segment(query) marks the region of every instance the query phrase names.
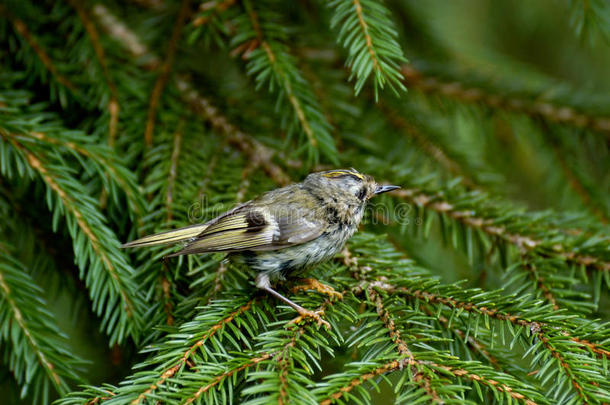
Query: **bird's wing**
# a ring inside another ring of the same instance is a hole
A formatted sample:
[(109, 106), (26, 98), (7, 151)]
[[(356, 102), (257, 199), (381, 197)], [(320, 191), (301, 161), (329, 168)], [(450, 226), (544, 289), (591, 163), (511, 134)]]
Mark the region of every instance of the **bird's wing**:
[(181, 251), (170, 256), (175, 256), (188, 254), (223, 251), (230, 252), (249, 250), (275, 250), (309, 241), (321, 235), (326, 228), (326, 223), (314, 220), (314, 216), (309, 211), (302, 214), (295, 210), (285, 209), (280, 212), (274, 212), (266, 205), (247, 204), (226, 215), (220, 217), (212, 223)]

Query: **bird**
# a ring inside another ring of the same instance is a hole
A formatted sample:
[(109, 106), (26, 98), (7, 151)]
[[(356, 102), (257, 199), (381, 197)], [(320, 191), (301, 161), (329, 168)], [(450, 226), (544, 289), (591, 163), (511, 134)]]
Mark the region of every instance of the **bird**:
[[(151, 235), (123, 244), (122, 248), (131, 248), (185, 243), (182, 249), (165, 257), (218, 252), (226, 252), (230, 261), (244, 263), (256, 272), (255, 285), (295, 309), (299, 315), (294, 321), (311, 318), (329, 328), (328, 322), (322, 320), (323, 311), (310, 311), (288, 299), (274, 289), (274, 285), (288, 278), (300, 275), (318, 264), (330, 259), (342, 250), (347, 240), (356, 232), (363, 217), (367, 202), (374, 196), (400, 188), (399, 186), (378, 184), (373, 178), (352, 168), (329, 170), (311, 173), (302, 181), (269, 191), (247, 202), (240, 204), (205, 223), (188, 226)], [(312, 288), (331, 295), (341, 296), (330, 287), (311, 279), (307, 279)]]

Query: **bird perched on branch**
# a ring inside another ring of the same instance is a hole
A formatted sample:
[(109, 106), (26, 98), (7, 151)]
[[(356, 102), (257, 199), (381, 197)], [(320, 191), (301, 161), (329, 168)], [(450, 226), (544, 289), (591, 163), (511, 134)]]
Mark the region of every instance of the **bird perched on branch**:
[[(138, 247), (173, 244), (186, 241), (185, 248), (167, 257), (214, 252), (227, 252), (232, 260), (245, 263), (257, 272), (256, 286), (290, 305), (299, 313), (299, 319), (307, 317), (315, 319), (320, 324), (329, 324), (321, 319), (322, 312), (307, 310), (275, 291), (272, 286), (277, 282), (302, 273), (309, 268), (331, 258), (341, 250), (347, 240), (353, 235), (362, 219), (367, 201), (374, 196), (400, 187), (391, 185), (380, 185), (370, 176), (362, 174), (353, 169), (345, 170), (332, 170), (309, 174), (303, 182), (270, 191), (250, 201), (239, 205), (204, 224), (195, 225), (148, 236), (125, 244), (121, 247)], [(310, 286), (323, 292), (338, 295), (333, 289), (313, 280), (309, 280)]]

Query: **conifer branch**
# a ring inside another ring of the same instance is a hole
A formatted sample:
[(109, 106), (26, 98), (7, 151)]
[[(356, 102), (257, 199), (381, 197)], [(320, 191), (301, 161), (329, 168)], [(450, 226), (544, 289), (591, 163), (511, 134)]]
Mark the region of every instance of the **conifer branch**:
[(456, 177), (460, 177), (464, 185), (469, 188), (477, 188), (475, 182), (466, 172), (456, 160), (451, 158), (443, 149), (443, 146), (438, 143), (435, 143), (415, 125), (409, 122), (399, 115), (397, 112), (393, 111), (382, 103), (380, 103), (380, 107), (391, 124), (393, 126), (414, 140), (419, 147), (428, 155), (443, 167), (451, 174)]
[[(89, 284), (94, 276), (103, 287), (95, 291), (90, 291), (95, 312), (102, 315), (112, 342), (122, 341), (127, 333), (136, 339), (141, 325), (141, 306), (140, 298), (130, 280), (132, 270), (118, 250), (118, 243), (113, 233), (103, 224), (91, 198), (70, 188), (70, 178), (62, 178), (62, 174), (57, 173), (50, 164), (46, 165), (44, 161), (30, 151), (14, 137), (1, 134), (3, 138), (15, 147), (16, 151), (22, 154), (30, 168), (39, 175), (48, 188), (49, 194), (55, 194), (62, 208), (55, 207), (49, 196), (49, 209), (58, 210), (65, 216), (74, 244), (75, 253), (78, 257), (77, 262), (81, 270), (81, 275)], [(87, 263), (92, 266), (84, 276)], [(115, 321), (110, 323), (111, 318)]]
[(330, 7), (334, 8), (334, 14), (331, 21), (331, 28), (341, 25), (337, 39), (348, 51), (348, 57), (346, 63), (352, 72), (352, 77), (356, 77), (355, 92), (359, 94), (371, 73), (374, 78), (374, 88), (375, 100), (377, 100), (379, 89), (383, 89), (387, 83), (396, 94), (399, 90), (406, 91), (406, 87), (401, 83), (400, 63), (407, 62), (397, 41), (397, 33), (391, 19), (391, 14), (381, 1), (371, 0), (334, 0), (329, 3)]
[[(279, 185), (285, 185), (290, 182), (289, 178), (279, 166), (272, 161), (275, 152), (261, 143), (251, 136), (245, 133), (229, 122), (227, 118), (207, 99), (199, 94), (186, 79), (177, 76), (175, 83), (185, 100), (197, 112), (201, 114), (211, 123), (214, 128), (224, 134), (230, 142), (245, 154), (253, 162), (257, 162), (272, 179)], [(94, 7), (94, 11), (109, 34), (120, 40), (134, 57), (144, 58), (149, 61), (149, 67), (159, 64), (159, 58), (151, 52), (147, 48), (129, 28), (108, 11), (104, 6), (99, 4)]]
[(610, 140), (610, 117), (600, 116), (590, 116), (569, 106), (554, 105), (550, 102), (540, 101), (533, 101), (521, 98), (503, 96), (499, 94), (492, 94), (481, 88), (466, 86), (457, 81), (446, 82), (433, 77), (428, 77), (422, 72), (418, 71), (410, 65), (403, 65), (401, 71), (407, 85), (426, 93), (437, 93), (449, 98), (453, 98), (465, 103), (480, 103), (492, 108), (509, 110), (541, 118), (547, 121), (571, 125), (576, 127), (590, 129), (606, 133)]
[[(235, 317), (240, 315), (249, 310), (255, 300), (250, 300), (226, 317), (220, 320), (205, 332), (201, 338), (193, 345), (186, 350), (178, 362), (173, 365), (162, 372), (160, 378), (150, 385), (149, 388), (137, 396), (137, 398), (130, 402), (132, 405), (136, 405), (140, 403), (150, 394), (172, 377), (187, 363), (191, 355), (216, 333), (220, 329), (234, 320)], [(211, 386), (199, 393), (193, 400), (211, 387)], [(221, 377), (214, 385), (220, 382), (223, 379)]]
[(402, 359), (403, 365), (407, 365), (412, 368), (413, 378), (414, 382), (422, 387), (431, 399), (437, 402), (442, 402), (438, 393), (432, 386), (430, 377), (419, 369), (422, 367), (420, 362), (416, 360), (412, 353), (403, 339), (401, 339), (401, 334), (397, 327), (391, 314), (384, 306), (382, 297), (372, 288), (368, 288), (368, 294), (374, 302), (378, 316), (388, 331), (389, 335)]
[(195, 401), (202, 395), (212, 388), (221, 383), (226, 379), (231, 377), (235, 374), (240, 372), (250, 367), (255, 366), (261, 362), (266, 360), (272, 357), (271, 354), (266, 353), (262, 353), (262, 354), (239, 366), (225, 372), (216, 377), (213, 381), (206, 385), (202, 387), (192, 396), (186, 399), (184, 403), (185, 405), (193, 403)]
[(590, 397), (584, 390), (571, 365), (566, 362), (566, 358), (562, 354), (553, 344), (551, 339), (550, 339), (541, 332), (539, 332), (538, 336), (542, 342), (543, 342), (544, 346), (559, 363), (564, 372), (568, 377), (571, 384), (578, 394), (578, 396), (585, 404), (595, 399)]
[(5, 354), (4, 361), (14, 374), (15, 378), (25, 392), (33, 392), (34, 397), (43, 398), (49, 395), (48, 389), (52, 386), (59, 394), (65, 394), (69, 389), (68, 381), (83, 381), (79, 369), (84, 363), (66, 348), (68, 343), (65, 335), (60, 332), (53, 317), (50, 313), (42, 296), (43, 292), (29, 275), (26, 267), (1, 246), (0, 251), (0, 318), (1, 322), (0, 337)]
[[(436, 194), (427, 193), (423, 190), (406, 188), (397, 191), (395, 195), (401, 198), (414, 203), (418, 206), (447, 216), (456, 221), (474, 229), (478, 229), (487, 234), (505, 241), (515, 246), (523, 253), (535, 250), (544, 246), (546, 242), (526, 234), (509, 231), (506, 226), (498, 224), (491, 217), (479, 216), (475, 209), (458, 209), (449, 201)], [(610, 271), (610, 261), (588, 254), (579, 252), (577, 247), (570, 247), (556, 242), (550, 247), (539, 253), (543, 256), (557, 257), (573, 264), (604, 272)], [(514, 220), (517, 222), (518, 215)]]
[(342, 387), (337, 391), (330, 394), (328, 398), (320, 402), (320, 405), (330, 405), (356, 387), (371, 379), (384, 374), (401, 369), (403, 365), (401, 361), (394, 360), (389, 362), (374, 369), (353, 379), (346, 385)]
[[(259, 14), (247, 0), (244, 4), (247, 12), (247, 24), (244, 17), (237, 20), (241, 34), (235, 37), (233, 45), (238, 49), (242, 49), (245, 45), (248, 52), (243, 55), (248, 61), (248, 74), (254, 76), (258, 88), (267, 85), (272, 93), (277, 86), (278, 107), (285, 100), (292, 108), (292, 112), (286, 111), (284, 115), (292, 115), (307, 138), (308, 144), (307, 150), (309, 159), (315, 161), (319, 160), (317, 154), (319, 150), (333, 162), (337, 162), (337, 152), (331, 133), (331, 126), (326, 120), (308, 82), (304, 79), (292, 56), (282, 42), (284, 35), (281, 29), (277, 29), (271, 17), (267, 16), (267, 20), (261, 23)], [(292, 128), (288, 127), (289, 133)]]
[(116, 283), (122, 300), (125, 304), (125, 310), (128, 317), (133, 316), (133, 305), (129, 295), (122, 286), (121, 279), (107, 254), (103, 251), (99, 241), (84, 215), (76, 206), (74, 202), (67, 192), (57, 183), (40, 159), (32, 154), (15, 141), (12, 143), (24, 153), (26, 158), (33, 169), (39, 172), (42, 178), (49, 187), (52, 190), (57, 194), (67, 208), (74, 216), (78, 225), (90, 241), (92, 248), (99, 257), (106, 268), (110, 276)]
[(438, 398), (438, 395), (431, 385), (430, 377), (420, 369), (431, 367), (432, 371), (439, 368), (443, 370), (451, 373), (456, 377), (461, 378), (465, 376), (471, 380), (479, 382), (501, 392), (506, 393), (513, 398), (524, 401), (527, 405), (537, 403), (527, 398), (522, 394), (514, 391), (514, 389), (505, 384), (500, 384), (496, 381), (468, 371), (447, 366), (416, 359), (409, 349), (405, 342), (401, 339), (400, 332), (397, 328), (390, 312), (384, 307), (382, 298), (372, 287), (373, 283), (368, 289), (369, 295), (375, 303), (377, 313), (389, 333), (390, 338), (396, 346), (398, 353), (405, 357), (401, 361), (401, 369), (406, 365), (413, 366), (412, 374), (414, 375), (414, 381), (422, 386), (431, 398)]
[(493, 355), (490, 352), (486, 345), (472, 336), (470, 335), (466, 335), (461, 329), (455, 328), (449, 323), (449, 319), (443, 315), (434, 313), (428, 308), (424, 306), (423, 311), (429, 316), (434, 316), (439, 322), (443, 326), (461, 339), (465, 341), (468, 345), (484, 356), (489, 362), (493, 366), (497, 369), (499, 369), (499, 362), (497, 358)]
[[(204, 0), (191, 19), (172, 6), (105, 5), (51, 4), (14, 0), (14, 11), (56, 72), (52, 72), (10, 17), (0, 32), (8, 57), (0, 85), (0, 211), (21, 264), (6, 272), (0, 256), (0, 337), (14, 381), (9, 381), (11, 391), (27, 390), (28, 401), (48, 404), (53, 398), (53, 378), (22, 333), (13, 345), (15, 305), (58, 378), (70, 385), (79, 368), (60, 352), (70, 352), (48, 313), (38, 317), (37, 282), (51, 295), (60, 287), (72, 307), (82, 288), (93, 302), (92, 311), (76, 310), (79, 325), (101, 324), (111, 343), (125, 342), (121, 360), (134, 370), (118, 384), (78, 389), (57, 400), (58, 405), (173, 403), (242, 403), (246, 405), (320, 403), (376, 403), (392, 398), (398, 403), (605, 403), (610, 401), (607, 364), (610, 357), (610, 325), (606, 322), (610, 263), (607, 228), (594, 219), (595, 208), (606, 209), (607, 129), (603, 129), (605, 95), (594, 89), (580, 112), (577, 93), (557, 102), (562, 83), (554, 80), (543, 96), (515, 93), (515, 86), (545, 78), (534, 71), (570, 73), (570, 79), (600, 80), (599, 56), (587, 53), (579, 65), (550, 63), (514, 72), (506, 87), (479, 84), (465, 76), (443, 79), (427, 67), (410, 79), (400, 44), (405, 43), (424, 67), (440, 62), (445, 72), (455, 72), (461, 64), (455, 48), (443, 53), (449, 26), (432, 17), (447, 10), (433, 5), (406, 6), (381, 0), (332, 0), (328, 10), (310, 2), (298, 3)], [(342, 291), (342, 300), (331, 300), (318, 291), (287, 281), (273, 287), (303, 308), (323, 311), (331, 330), (293, 321), (295, 310), (253, 288), (254, 270), (214, 254), (159, 262), (174, 246), (127, 252), (119, 250), (117, 235), (123, 240), (213, 218), (233, 203), (304, 178), (307, 172), (336, 168), (338, 159), (381, 182), (406, 187), (370, 202), (365, 224), (349, 241), (343, 256), (315, 267), (309, 275)], [(47, 274), (72, 266), (61, 254), (72, 247), (82, 283), (67, 288), (47, 282)], [(504, 70), (521, 55), (494, 52), (486, 43), (464, 58), (476, 69), (482, 58)], [(383, 86), (402, 89), (410, 82), (421, 91), (400, 102), (376, 100)], [(509, 17), (489, 15), (489, 21), (522, 22), (522, 12)], [(464, 283), (442, 284), (437, 275), (467, 279)], [(55, 75), (65, 77), (82, 92), (73, 94)], [(111, 359), (94, 360), (94, 367), (102, 373)], [(179, 75), (174, 71), (182, 54), (189, 57)], [(372, 81), (369, 97), (353, 96)], [(565, 210), (556, 214), (543, 209), (552, 203)], [(546, 34), (552, 32), (547, 21), (535, 27)], [(43, 220), (34, 229), (24, 215)], [(532, 190), (547, 175), (547, 189)], [(557, 185), (557, 202), (545, 194)], [(540, 209), (531, 212), (520, 208), (524, 202)], [(345, 53), (348, 69), (341, 69), (340, 53)], [(3, 300), (8, 285), (13, 307)], [(509, 159), (520, 154), (515, 172)], [(38, 253), (52, 235), (48, 252)], [(492, 126), (500, 137), (485, 137)], [(128, 317), (125, 296), (134, 310)], [(503, 46), (513, 39), (497, 36)], [(55, 35), (44, 28), (55, 23)], [(435, 95), (448, 103), (432, 103)], [(72, 327), (71, 338), (82, 335)], [(528, 16), (538, 9), (528, 5)]]
[(558, 165), (563, 173), (569, 186), (578, 196), (584, 205), (592, 215), (599, 219), (604, 224), (608, 224), (610, 221), (606, 212), (603, 200), (593, 194), (590, 190), (583, 182), (582, 176), (579, 176), (578, 172), (569, 162), (569, 153), (566, 147), (562, 145), (561, 136), (556, 137), (551, 135), (553, 132), (551, 127), (545, 123), (542, 123), (543, 133), (549, 146), (552, 150), (557, 160)]
[(106, 172), (109, 178), (116, 182), (120, 189), (127, 196), (130, 206), (135, 214), (139, 216), (143, 214), (143, 199), (139, 192), (134, 179), (121, 172), (112, 158), (103, 154), (103, 150), (97, 151), (89, 145), (81, 145), (74, 139), (64, 139), (42, 132), (38, 132), (28, 131), (24, 129), (19, 135), (3, 133), (4, 135), (16, 137), (25, 136), (47, 144), (51, 147), (61, 147), (76, 155), (81, 155), (95, 162), (100, 168)]
[(38, 342), (33, 337), (28, 327), (25, 323), (24, 318), (21, 311), (12, 297), (12, 292), (8, 285), (5, 281), (2, 272), (0, 272), (0, 289), (2, 290), (4, 299), (7, 302), (13, 313), (13, 317), (33, 350), (38, 358), (40, 363), (43, 367), (53, 383), (59, 389), (62, 382), (56, 371), (54, 371), (55, 366), (49, 361), (44, 353), (40, 348)]
[(284, 86), (286, 94), (290, 103), (293, 107), (297, 117), (312, 147), (317, 147), (317, 141), (313, 133), (313, 131), (306, 117), (303, 109), (292, 88), (292, 84), (281, 67), (279, 66), (276, 55), (264, 38), (261, 30), (257, 15), (251, 6), (248, 9), (248, 13), (253, 29), (255, 32), (257, 41), (263, 48), (271, 65), (273, 66), (276, 73), (280, 78), (283, 86)]
[(149, 106), (145, 131), (145, 144), (150, 147), (153, 143), (153, 139), (155, 122), (158, 105), (164, 88), (168, 80), (175, 56), (182, 29), (190, 11), (190, 2), (187, 0), (182, 0), (170, 39), (169, 39), (166, 57), (160, 67), (160, 73), (156, 81), (150, 97), (150, 102)]
[[(482, 306), (472, 302), (461, 301), (452, 297), (434, 293), (419, 289), (415, 290), (404, 287), (395, 287), (383, 282), (375, 282), (370, 285), (374, 288), (379, 288), (397, 294), (406, 294), (416, 299), (430, 303), (439, 304), (455, 309), (482, 314), (490, 318), (508, 322), (523, 327), (538, 338), (543, 344), (545, 349), (559, 362), (570, 382), (581, 398), (585, 401), (593, 400), (590, 388), (598, 384), (595, 380), (584, 380), (578, 374), (583, 367), (590, 367), (586, 363), (578, 353), (567, 353), (563, 354), (556, 348), (556, 342), (563, 340), (579, 343), (579, 338), (570, 336), (565, 327), (557, 326), (552, 326), (544, 322), (538, 321), (535, 316), (519, 315), (493, 308)], [(589, 389), (585, 390), (582, 385), (587, 385)], [(569, 360), (564, 356), (570, 356)]]

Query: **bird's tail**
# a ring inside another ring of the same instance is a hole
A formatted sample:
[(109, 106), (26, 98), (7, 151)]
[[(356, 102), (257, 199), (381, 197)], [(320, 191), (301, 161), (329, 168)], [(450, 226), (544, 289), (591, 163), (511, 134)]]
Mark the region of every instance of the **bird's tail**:
[(148, 246), (165, 245), (173, 244), (193, 238), (200, 234), (203, 230), (207, 228), (208, 224), (201, 224), (193, 225), (177, 229), (146, 236), (142, 238), (121, 245), (121, 248), (142, 247)]

